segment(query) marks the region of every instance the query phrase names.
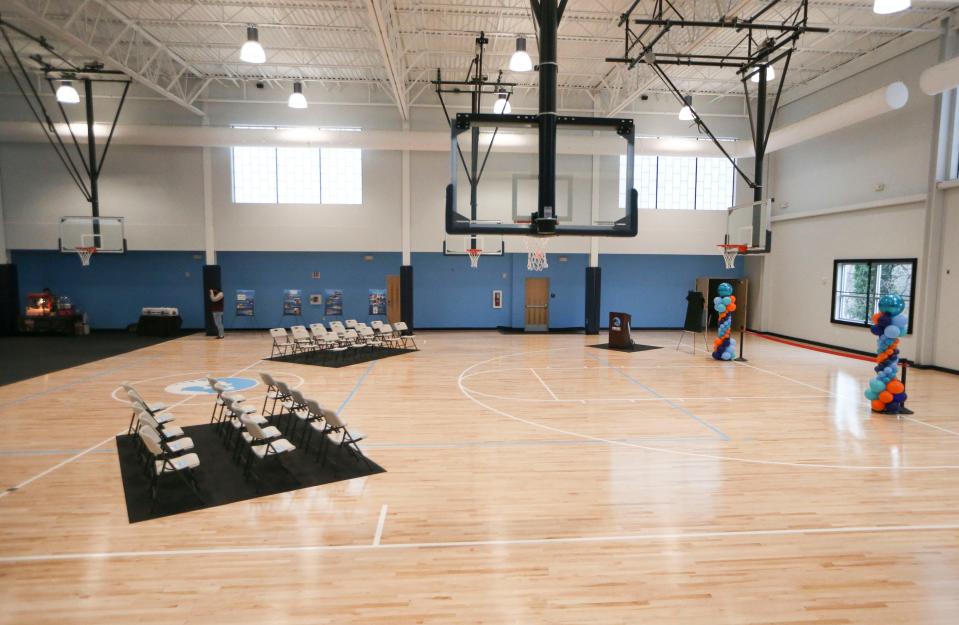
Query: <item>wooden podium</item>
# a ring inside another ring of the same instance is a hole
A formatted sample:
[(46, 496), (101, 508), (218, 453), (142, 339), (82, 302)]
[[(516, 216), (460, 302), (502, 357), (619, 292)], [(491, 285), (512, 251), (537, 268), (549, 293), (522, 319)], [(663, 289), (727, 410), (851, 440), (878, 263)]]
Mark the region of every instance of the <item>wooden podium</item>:
[(612, 312), (609, 314), (608, 339), (610, 349), (619, 349), (632, 350), (634, 344), (630, 332), (631, 315), (627, 313), (617, 312)]

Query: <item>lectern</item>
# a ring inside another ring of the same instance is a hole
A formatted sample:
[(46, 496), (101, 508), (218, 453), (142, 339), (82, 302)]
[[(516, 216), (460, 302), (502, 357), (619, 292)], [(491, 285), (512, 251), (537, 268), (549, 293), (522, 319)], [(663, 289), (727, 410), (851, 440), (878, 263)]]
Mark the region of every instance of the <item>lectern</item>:
[(630, 332), (631, 315), (627, 313), (617, 312), (611, 312), (609, 316), (609, 324), (608, 328), (609, 340), (608, 342), (611, 349), (622, 349), (631, 350), (634, 346)]

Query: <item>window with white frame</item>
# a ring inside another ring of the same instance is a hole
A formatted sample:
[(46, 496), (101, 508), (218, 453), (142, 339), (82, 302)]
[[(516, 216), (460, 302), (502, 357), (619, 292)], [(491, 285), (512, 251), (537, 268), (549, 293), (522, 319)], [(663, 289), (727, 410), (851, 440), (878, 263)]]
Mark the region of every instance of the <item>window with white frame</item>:
[[(734, 204), (735, 180), (735, 170), (731, 162), (725, 158), (666, 156), (635, 156), (634, 185), (638, 193), (638, 208), (649, 208), (691, 210), (725, 210)], [(626, 205), (626, 157), (620, 156), (619, 201), (621, 209)]]
[(322, 148), (321, 153), (322, 200), (323, 204), (362, 204), (362, 153), (360, 149), (354, 148)]
[[(233, 203), (302, 204), (362, 204), (362, 150), (357, 148), (330, 148), (288, 147), (281, 148), (236, 146), (231, 151)], [(279, 127), (253, 126), (235, 126), (245, 130), (277, 130)], [(359, 128), (320, 128), (327, 131), (359, 131)]]

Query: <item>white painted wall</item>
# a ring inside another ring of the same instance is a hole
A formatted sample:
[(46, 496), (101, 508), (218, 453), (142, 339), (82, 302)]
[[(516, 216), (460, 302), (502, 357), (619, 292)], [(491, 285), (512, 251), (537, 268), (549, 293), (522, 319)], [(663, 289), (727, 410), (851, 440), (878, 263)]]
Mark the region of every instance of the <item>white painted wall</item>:
[(939, 281), (939, 296), (937, 320), (935, 335), (936, 345), (934, 353), (936, 365), (959, 371), (959, 187), (954, 187), (945, 191), (945, 215), (943, 233), (944, 246)]
[[(831, 323), (830, 316), (833, 282), (833, 262), (837, 259), (890, 258), (917, 258), (922, 247), (924, 202), (913, 202), (869, 210), (862, 210), (776, 221), (773, 225), (774, 239), (773, 252), (763, 260), (762, 312), (765, 330), (803, 339), (867, 351), (875, 349), (875, 338), (864, 328)], [(903, 339), (902, 348), (907, 359), (913, 356), (914, 338), (911, 334)]]

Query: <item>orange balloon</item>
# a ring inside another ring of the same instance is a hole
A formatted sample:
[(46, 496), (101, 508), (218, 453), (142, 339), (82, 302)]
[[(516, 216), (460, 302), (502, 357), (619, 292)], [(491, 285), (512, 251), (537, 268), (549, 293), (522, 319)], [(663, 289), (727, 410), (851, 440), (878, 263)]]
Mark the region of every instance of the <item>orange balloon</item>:
[(728, 305), (727, 306), (727, 311), (730, 312), (734, 312), (736, 309), (736, 304), (732, 303)]
[(878, 400), (872, 400), (871, 405), (874, 411), (880, 412), (885, 410), (885, 405), (882, 401)]
[(878, 312), (873, 315), (872, 320), (874, 324), (878, 323), (879, 318), (882, 316), (882, 312)]
[(889, 382), (886, 388), (886, 390), (895, 395), (904, 392), (904, 385), (900, 380), (894, 379)]
[(893, 394), (886, 390), (879, 393), (878, 397), (879, 401), (883, 402), (885, 404), (891, 402), (893, 399)]
[(731, 295), (729, 296), (731, 303), (735, 303), (736, 301), (736, 297), (733, 295)]

